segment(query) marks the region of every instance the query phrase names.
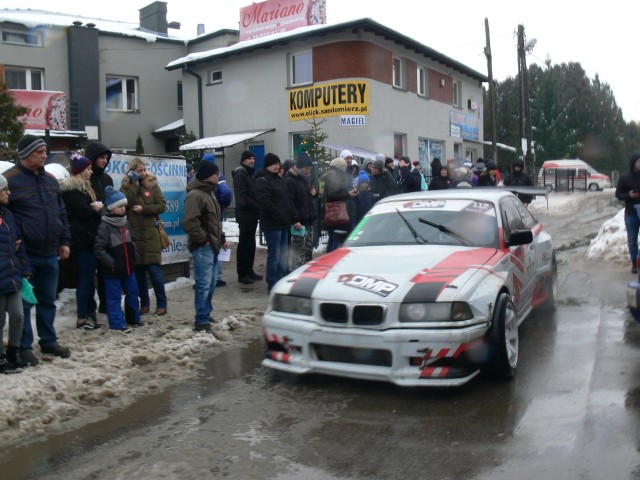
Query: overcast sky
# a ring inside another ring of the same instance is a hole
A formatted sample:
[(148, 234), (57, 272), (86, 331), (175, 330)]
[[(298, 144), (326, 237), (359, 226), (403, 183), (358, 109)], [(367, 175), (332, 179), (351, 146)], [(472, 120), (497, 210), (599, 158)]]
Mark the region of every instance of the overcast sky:
[[(581, 63), (589, 78), (594, 78), (597, 73), (602, 81), (609, 84), (626, 121), (640, 121), (640, 90), (637, 85), (640, 77), (640, 62), (636, 55), (638, 36), (634, 34), (639, 26), (633, 3), (612, 0), (602, 3), (566, 0), (540, 0), (533, 2), (459, 0), (455, 2), (436, 2), (432, 0), (327, 0), (327, 15), (329, 24), (356, 18), (368, 17), (408, 36), (482, 73), (487, 74), (487, 65), (483, 50), (486, 43), (484, 21), (488, 17), (490, 27), (494, 77), (498, 82), (517, 75), (516, 31), (519, 24), (524, 24), (527, 40), (536, 39), (537, 43), (527, 59), (527, 64), (537, 63), (543, 65), (547, 57), (555, 64), (573, 61)], [(206, 33), (224, 28), (238, 28), (239, 9), (251, 3), (246, 0), (167, 0), (168, 21), (181, 22), (183, 31), (196, 35), (197, 23), (204, 23)], [(116, 0), (88, 2), (77, 0), (2, 0), (1, 7), (42, 9), (99, 18), (138, 22), (138, 9), (152, 3), (152, 0)]]

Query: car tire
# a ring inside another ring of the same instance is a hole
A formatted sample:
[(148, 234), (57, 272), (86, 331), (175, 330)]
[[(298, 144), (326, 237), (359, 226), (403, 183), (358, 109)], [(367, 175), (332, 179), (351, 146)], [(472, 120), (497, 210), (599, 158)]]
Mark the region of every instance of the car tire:
[(551, 273), (547, 278), (545, 282), (545, 287), (547, 295), (546, 299), (540, 306), (541, 310), (546, 311), (553, 311), (555, 308), (557, 300), (557, 284), (558, 280), (557, 271), (557, 264), (555, 254), (552, 256), (551, 269)]
[(593, 183), (591, 184), (589, 184), (588, 189), (590, 191), (599, 191), (599, 188), (597, 184)]
[(487, 333), (487, 341), (490, 353), (487, 368), (488, 373), (495, 378), (506, 379), (512, 378), (515, 374), (518, 360), (519, 343), (518, 334), (518, 320), (515, 306), (507, 293), (501, 293), (496, 302), (496, 307), (493, 314), (491, 327)]

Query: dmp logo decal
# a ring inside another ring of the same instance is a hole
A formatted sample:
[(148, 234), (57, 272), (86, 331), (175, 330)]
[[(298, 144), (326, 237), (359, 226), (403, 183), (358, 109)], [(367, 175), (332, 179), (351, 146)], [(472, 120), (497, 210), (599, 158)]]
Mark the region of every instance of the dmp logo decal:
[(398, 285), (388, 282), (386, 280), (376, 277), (371, 277), (359, 274), (344, 274), (339, 277), (338, 281), (352, 287), (371, 292), (381, 296), (386, 297), (398, 287)]

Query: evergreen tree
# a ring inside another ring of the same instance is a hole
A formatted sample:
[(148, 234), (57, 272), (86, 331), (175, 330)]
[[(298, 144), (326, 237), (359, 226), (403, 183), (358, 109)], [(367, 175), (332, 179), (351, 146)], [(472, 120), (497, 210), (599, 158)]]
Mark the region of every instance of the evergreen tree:
[[(195, 150), (184, 150), (186, 151), (181, 151), (181, 155), (185, 157), (187, 162), (193, 165), (196, 170), (200, 160), (199, 151)], [(180, 134), (179, 142), (180, 146), (185, 145), (191, 143), (197, 139), (195, 134), (192, 130), (186, 131)]]
[(320, 128), (322, 124), (326, 122), (326, 119), (318, 121), (315, 117), (310, 121), (306, 122), (310, 124), (311, 129), (307, 134), (303, 135), (302, 140), (296, 148), (294, 154), (296, 158), (303, 150), (307, 153), (311, 159), (317, 162), (320, 170), (326, 168), (331, 160), (330, 156), (322, 145), (329, 135)]
[(24, 124), (18, 119), (27, 113), (28, 109), (26, 107), (18, 105), (4, 83), (0, 82), (0, 159), (9, 159), (14, 158), (17, 153), (17, 146), (19, 139), (24, 135)]
[(136, 140), (135, 154), (138, 155), (144, 154), (144, 148), (142, 142), (142, 140), (140, 134), (139, 134)]

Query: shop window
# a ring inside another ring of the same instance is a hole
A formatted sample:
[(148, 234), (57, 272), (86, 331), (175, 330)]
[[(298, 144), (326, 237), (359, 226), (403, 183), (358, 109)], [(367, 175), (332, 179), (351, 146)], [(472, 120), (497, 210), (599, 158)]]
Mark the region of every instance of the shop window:
[(177, 81), (177, 105), (178, 109), (182, 110), (183, 108), (183, 86), (181, 81)]
[(313, 70), (312, 55), (312, 51), (307, 51), (290, 54), (290, 84), (293, 86), (312, 83), (313, 79), (312, 70)]
[(114, 111), (118, 111), (135, 112), (139, 111), (138, 104), (138, 97), (137, 78), (132, 77), (106, 76), (106, 102), (107, 110)]
[(43, 90), (43, 70), (39, 69), (9, 67), (5, 67), (5, 83), (9, 89), (41, 90)]
[(399, 133), (394, 133), (394, 158), (397, 159), (405, 155), (406, 135)]

